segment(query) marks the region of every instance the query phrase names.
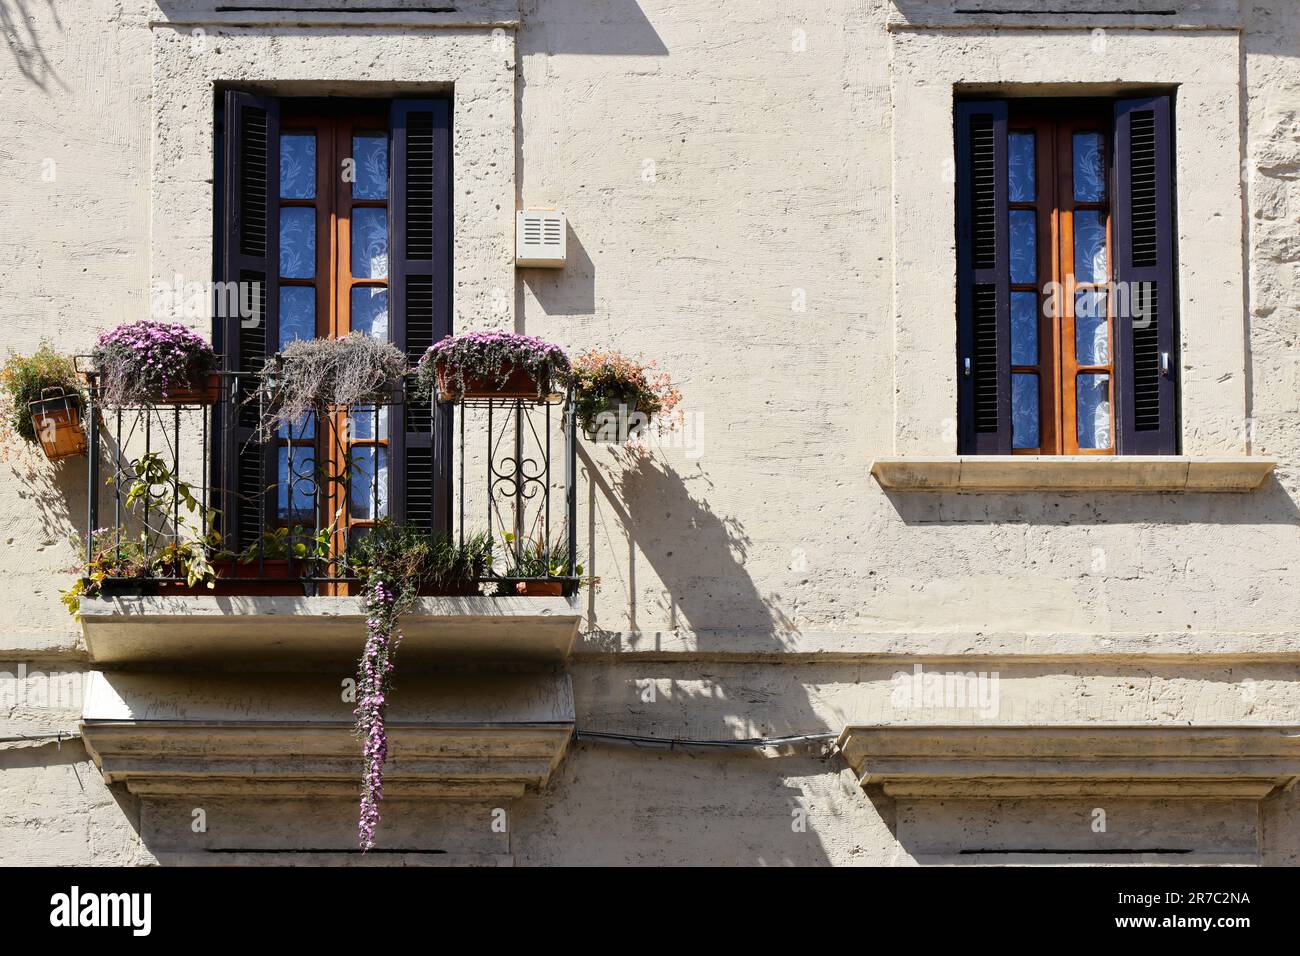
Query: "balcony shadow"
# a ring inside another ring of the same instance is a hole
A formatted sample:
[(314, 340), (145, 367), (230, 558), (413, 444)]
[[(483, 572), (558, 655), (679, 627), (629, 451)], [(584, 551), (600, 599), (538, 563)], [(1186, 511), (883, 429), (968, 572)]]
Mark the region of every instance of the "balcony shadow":
[(53, 25), (58, 32), (63, 32), (63, 25), (53, 0), (38, 2), (34, 0), (3, 0), (0, 4), (0, 26), (3, 30), (8, 47), (20, 74), (31, 83), (44, 91), (52, 84), (63, 90), (69, 89), (67, 85), (57, 74), (41, 43), (35, 21), (40, 8), (46, 8), (53, 19)]

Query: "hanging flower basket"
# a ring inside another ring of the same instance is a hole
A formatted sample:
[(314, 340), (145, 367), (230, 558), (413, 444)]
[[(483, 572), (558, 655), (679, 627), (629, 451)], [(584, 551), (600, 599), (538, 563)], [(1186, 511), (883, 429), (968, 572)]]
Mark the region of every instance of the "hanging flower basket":
[(570, 368), (569, 359), (560, 347), (537, 338), (509, 332), (472, 332), (456, 336), (449, 336), (432, 346), (421, 359), (416, 370), (417, 393), (424, 395), (436, 394), (440, 401), (457, 401), (476, 398), (509, 398), (547, 401), (567, 387)]
[(60, 386), (43, 389), (40, 399), (29, 403), (33, 429), (42, 450), (48, 459), (55, 462), (86, 454), (86, 437), (81, 425), (79, 399)]
[(681, 416), (677, 408), (682, 396), (667, 374), (657, 368), (655, 361), (644, 362), (615, 351), (592, 350), (577, 356), (572, 365), (572, 385), (577, 421), (587, 439), (594, 442), (625, 443), (638, 437), (653, 419), (660, 431), (671, 429)]

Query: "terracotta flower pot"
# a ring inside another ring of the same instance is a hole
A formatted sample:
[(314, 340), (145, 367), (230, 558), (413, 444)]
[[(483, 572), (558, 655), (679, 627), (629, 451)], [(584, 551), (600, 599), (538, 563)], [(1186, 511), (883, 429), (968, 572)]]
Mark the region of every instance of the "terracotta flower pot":
[(536, 378), (525, 369), (515, 366), (503, 380), (499, 375), (486, 374), (482, 375), (466, 374), (464, 378), (464, 392), (456, 395), (453, 376), (443, 367), (438, 368), (437, 375), (439, 398), (443, 401), (454, 401), (460, 398), (507, 398), (543, 400), (550, 389), (542, 389), (539, 397), (539, 384)]
[(292, 568), (286, 559), (268, 559), (262, 562), (243, 563), (233, 560), (220, 560), (212, 562), (216, 577), (212, 589), (203, 584), (192, 586), (184, 582), (159, 582), (160, 594), (192, 596), (302, 596), (304, 591), (299, 579), (309, 570), (303, 561), (294, 561)]
[(512, 595), (527, 596), (564, 596), (564, 582), (557, 580), (538, 580), (502, 579), (499, 583), (498, 594), (508, 596)]
[(155, 400), (158, 404), (181, 405), (214, 405), (220, 400), (222, 392), (222, 376), (215, 372), (207, 375), (197, 382), (192, 382), (185, 386), (173, 388), (165, 391)]
[(48, 388), (42, 391), (42, 398), (29, 404), (34, 429), (43, 452), (48, 459), (55, 462), (85, 454), (87, 445), (84, 431), (81, 426), (79, 405), (63, 388)]

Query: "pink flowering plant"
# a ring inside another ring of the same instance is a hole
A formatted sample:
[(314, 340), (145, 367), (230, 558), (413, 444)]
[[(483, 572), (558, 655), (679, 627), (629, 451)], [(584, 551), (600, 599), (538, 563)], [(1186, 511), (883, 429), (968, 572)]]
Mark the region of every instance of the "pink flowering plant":
[(645, 425), (653, 420), (661, 431), (672, 430), (682, 416), (678, 408), (682, 395), (667, 373), (658, 368), (655, 360), (645, 362), (616, 351), (592, 349), (573, 360), (571, 379), (578, 424), (592, 440), (627, 441), (637, 436)]
[(102, 405), (109, 407), (119, 407), (160, 399), (169, 392), (194, 387), (217, 367), (217, 358), (211, 347), (203, 338), (181, 324), (144, 320), (121, 325), (101, 335), (92, 352), (93, 361), (100, 378)]
[(524, 371), (536, 382), (539, 398), (567, 387), (571, 362), (560, 347), (536, 337), (501, 331), (465, 333), (446, 337), (429, 348), (417, 366), (416, 377), (419, 394), (430, 394), (439, 389), (439, 379), (455, 399), (463, 398), (471, 381), (483, 381), (498, 387), (504, 386), (514, 372)]

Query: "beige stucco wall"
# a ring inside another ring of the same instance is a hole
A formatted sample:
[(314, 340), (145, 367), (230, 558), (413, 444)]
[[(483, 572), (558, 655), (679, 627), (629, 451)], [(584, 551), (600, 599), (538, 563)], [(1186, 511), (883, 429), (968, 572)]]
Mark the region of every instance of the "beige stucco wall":
[[(0, 346), (23, 352), (46, 336), (68, 351), (85, 350), (95, 332), (146, 313), (150, 278), (210, 274), (211, 81), (258, 82), (291, 91), (452, 88), (456, 106), (456, 323), (518, 326), (576, 349), (598, 343), (659, 358), (685, 391), (688, 429), (645, 458), (587, 444), (581, 451), (580, 542), (600, 588), (581, 597), (584, 627), (572, 666), (579, 729), (697, 738), (839, 732), (848, 721), (1055, 723), (1300, 723), (1300, 517), (1300, 317), (1296, 267), (1300, 17), (1287, 0), (1222, 2), (1174, 27), (1122, 21), (1106, 27), (1106, 53), (1093, 53), (1091, 24), (927, 27), (944, 3), (824, 0), (806, 10), (734, 0), (525, 0), (518, 28), (506, 3), (474, 3), (477, 21), (355, 28), (222, 26), (187, 12), (197, 3), (95, 2), (75, 5), (7, 4), (0, 84), (0, 174), (11, 185), (0, 208)], [(953, 84), (1008, 88), (1032, 82), (1119, 90), (1146, 83), (1177, 84), (1184, 450), (1276, 455), (1277, 476), (1251, 495), (885, 495), (866, 472), (873, 454), (953, 451), (951, 185), (934, 165), (950, 153)], [(1002, 847), (979, 808), (907, 806), (861, 792), (840, 760), (821, 754), (669, 754), (577, 742), (548, 790), (512, 805), (507, 835), (490, 830), (491, 808), (386, 805), (385, 840), (486, 862), (902, 863), (950, 851), (964, 833)], [(145, 803), (103, 784), (78, 741), (32, 746), (0, 743), (0, 862), (168, 862), (205, 847), (350, 847), (352, 803), (209, 806), (210, 832), (193, 835), (189, 805)], [(0, 660), (80, 675), (87, 667), (79, 633), (56, 602), (76, 555), (63, 539), (81, 526), (81, 470), (13, 459), (0, 468)], [(1112, 836), (1170, 833), (1208, 851), (1292, 865), (1300, 860), (1300, 801), (1295, 792), (1266, 799), (1253, 826), (1250, 807), (1112, 805)], [(918, 663), (931, 670), (999, 672), (998, 712), (899, 709), (890, 680)], [(570, 216), (569, 263), (563, 273), (512, 268), (514, 205), (556, 205)], [(1000, 814), (1044, 845), (1086, 849), (1091, 801), (1009, 806)], [(76, 707), (5, 703), (0, 699), (0, 738), (76, 727)]]

